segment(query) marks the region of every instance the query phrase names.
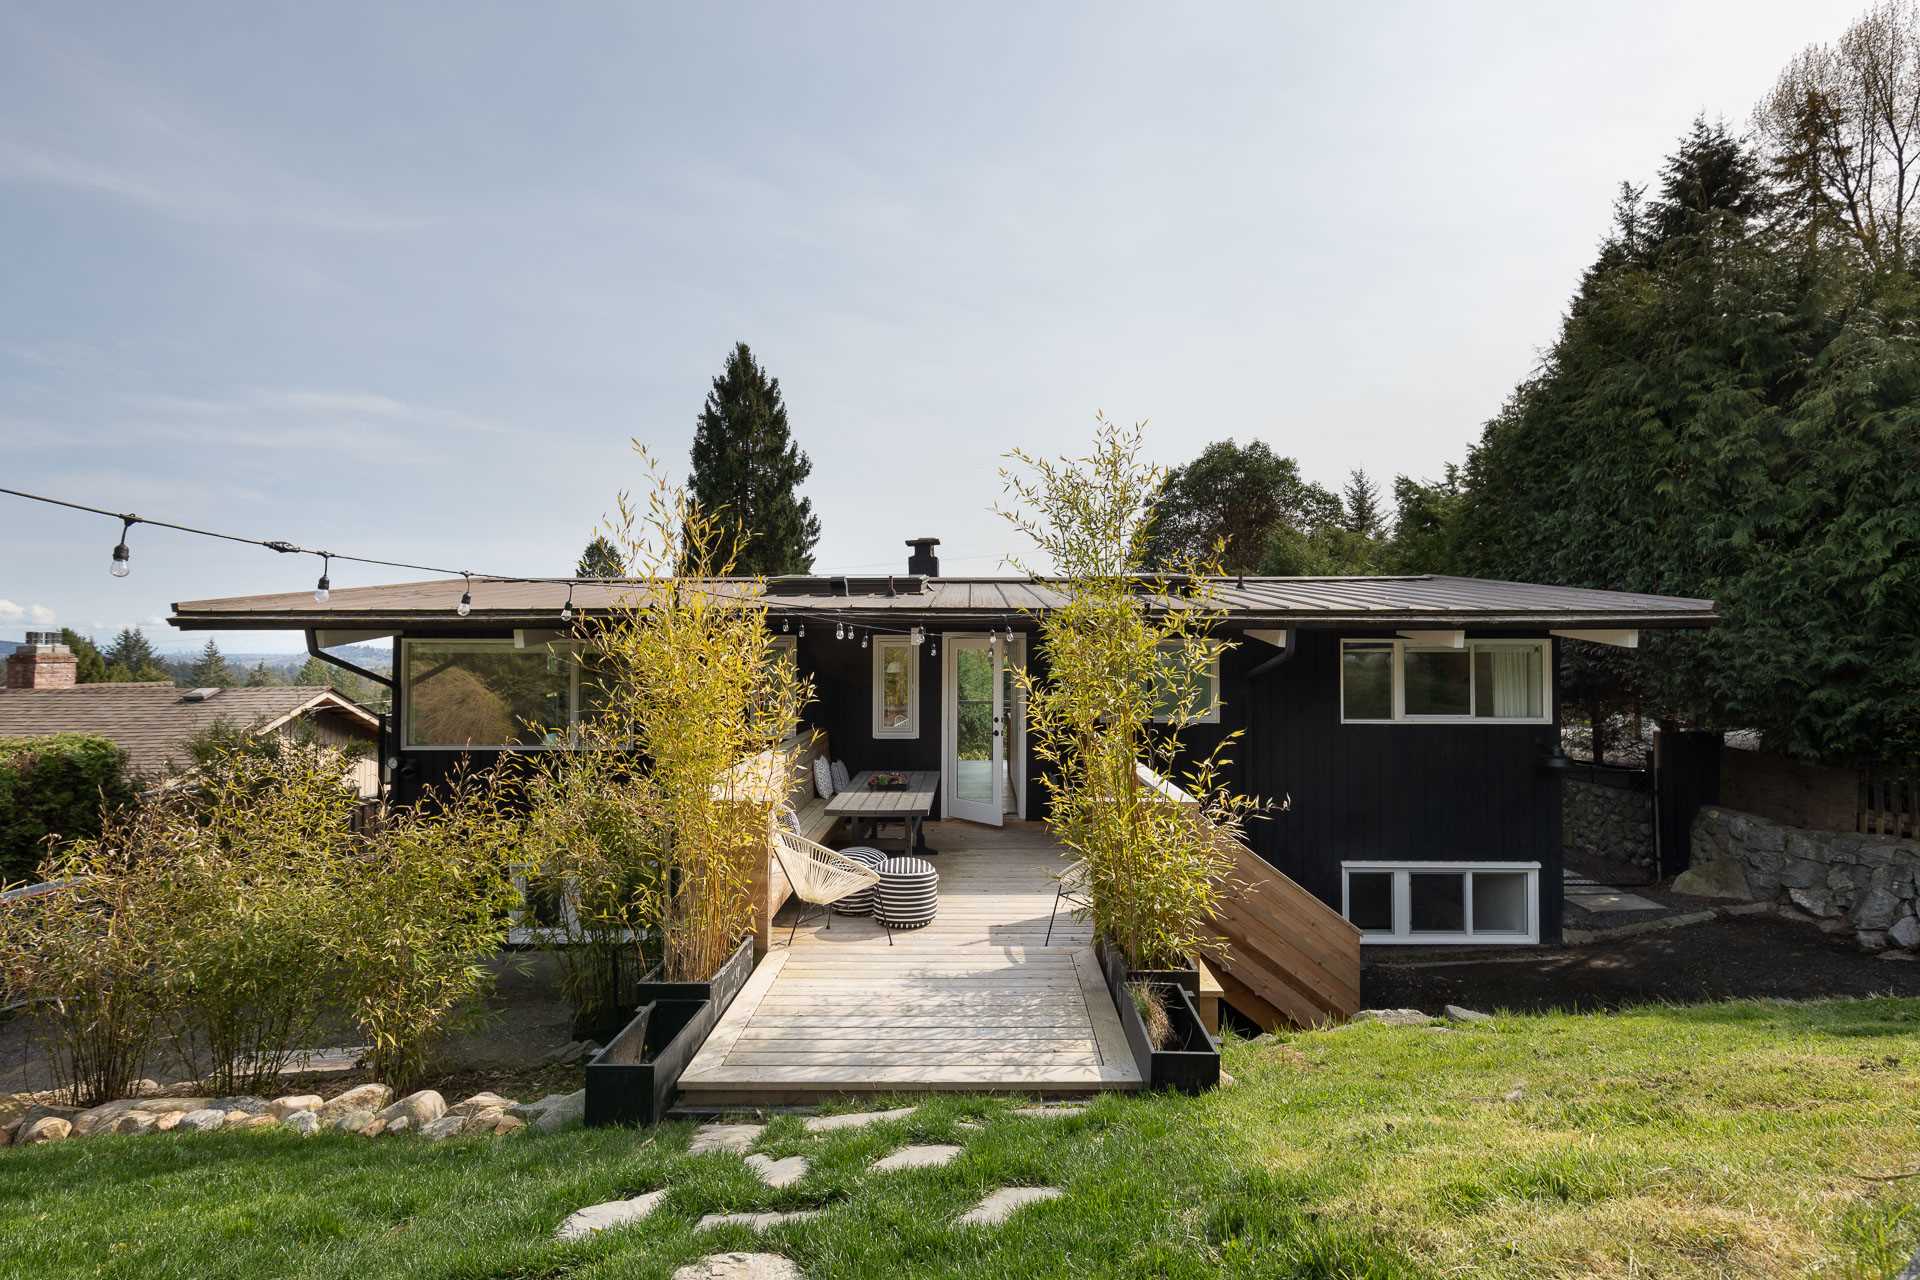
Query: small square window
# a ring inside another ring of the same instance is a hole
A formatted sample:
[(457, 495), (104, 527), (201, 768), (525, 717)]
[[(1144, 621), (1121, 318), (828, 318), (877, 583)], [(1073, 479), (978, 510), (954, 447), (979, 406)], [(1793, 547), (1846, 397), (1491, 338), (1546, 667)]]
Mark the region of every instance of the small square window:
[(1347, 885), (1347, 918), (1364, 932), (1392, 933), (1394, 928), (1393, 890), (1394, 872), (1354, 872), (1349, 875)]
[(1409, 931), (1415, 933), (1450, 933), (1466, 931), (1466, 876), (1461, 872), (1450, 871), (1438, 873), (1409, 872)]
[(1527, 874), (1523, 872), (1492, 872), (1480, 871), (1473, 873), (1473, 929), (1476, 934), (1495, 933), (1525, 934), (1529, 932)]
[(1357, 643), (1344, 646), (1342, 652), (1341, 682), (1344, 719), (1351, 721), (1389, 721), (1394, 718), (1393, 699), (1393, 646), (1387, 643), (1369, 644)]
[(1471, 656), (1466, 649), (1410, 649), (1405, 652), (1405, 714), (1410, 717), (1463, 717), (1471, 715), (1473, 709)]

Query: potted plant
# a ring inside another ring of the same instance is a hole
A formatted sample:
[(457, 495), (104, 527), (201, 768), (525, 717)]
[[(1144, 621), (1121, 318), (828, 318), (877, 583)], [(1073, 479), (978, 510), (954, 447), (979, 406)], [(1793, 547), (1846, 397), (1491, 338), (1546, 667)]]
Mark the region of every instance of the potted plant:
[(633, 589), (601, 614), (576, 620), (573, 645), (583, 653), (582, 679), (594, 681), (593, 715), (577, 727), (569, 765), (587, 775), (618, 775), (624, 797), (619, 821), (599, 833), (624, 852), (617, 879), (623, 924), (652, 950), (659, 969), (631, 986), (633, 1017), (588, 1066), (588, 1123), (658, 1119), (678, 1079), (753, 971), (754, 883), (767, 855), (771, 805), (785, 796), (787, 779), (738, 767), (748, 759), (774, 758), (808, 698), (808, 686), (791, 663), (778, 661), (760, 590), (715, 591), (700, 585), (731, 575), (737, 534), (654, 471), (647, 500), (637, 508), (622, 492), (611, 534), (631, 575)]

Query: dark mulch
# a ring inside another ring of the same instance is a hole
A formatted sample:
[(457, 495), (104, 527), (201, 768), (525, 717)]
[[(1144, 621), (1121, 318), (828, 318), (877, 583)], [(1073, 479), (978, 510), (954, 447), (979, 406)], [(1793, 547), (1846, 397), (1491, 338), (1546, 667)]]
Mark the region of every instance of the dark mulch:
[(1879, 995), (1920, 997), (1920, 961), (1886, 961), (1856, 949), (1849, 934), (1832, 938), (1809, 925), (1756, 915), (1722, 919), (1582, 947), (1446, 953), (1436, 948), (1416, 954), (1369, 948), (1363, 965), (1362, 998), (1368, 1008), (1409, 1007), (1437, 1013), (1447, 1002), (1478, 1009), (1527, 1011), (1605, 1009), (1650, 1002), (1693, 1002), (1747, 998), (1803, 999)]

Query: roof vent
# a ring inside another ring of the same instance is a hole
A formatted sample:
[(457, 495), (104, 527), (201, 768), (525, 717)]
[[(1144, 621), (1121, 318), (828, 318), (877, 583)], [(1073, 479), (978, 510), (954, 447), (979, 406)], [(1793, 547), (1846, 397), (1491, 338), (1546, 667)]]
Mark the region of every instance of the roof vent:
[(921, 537), (906, 540), (906, 545), (913, 549), (907, 567), (907, 574), (934, 577), (939, 576), (939, 561), (933, 549), (940, 544), (940, 539), (935, 537)]
[(224, 691), (218, 687), (204, 687), (190, 690), (181, 696), (181, 702), (198, 703), (209, 701)]

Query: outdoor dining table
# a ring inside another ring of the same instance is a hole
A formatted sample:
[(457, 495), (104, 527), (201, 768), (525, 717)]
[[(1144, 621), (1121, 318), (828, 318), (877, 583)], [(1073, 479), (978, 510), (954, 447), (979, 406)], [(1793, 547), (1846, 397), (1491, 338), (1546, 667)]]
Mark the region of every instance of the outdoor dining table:
[[(866, 822), (871, 827), (881, 822), (902, 822), (906, 828), (905, 852), (923, 854), (934, 853), (922, 843), (922, 822), (930, 815), (940, 779), (939, 771), (869, 771), (861, 772), (850, 779), (847, 787), (835, 793), (826, 805), (827, 813), (856, 822)], [(870, 784), (876, 773), (902, 773), (907, 785), (899, 788), (874, 788)]]

